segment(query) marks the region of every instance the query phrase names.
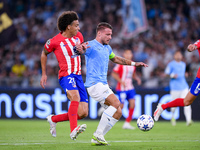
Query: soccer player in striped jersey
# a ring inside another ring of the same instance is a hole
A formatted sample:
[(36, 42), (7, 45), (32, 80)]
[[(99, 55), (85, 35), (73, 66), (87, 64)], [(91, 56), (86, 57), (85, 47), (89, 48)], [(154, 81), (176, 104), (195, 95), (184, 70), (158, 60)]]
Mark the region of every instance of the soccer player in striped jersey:
[[(176, 51), (174, 54), (174, 60), (170, 61), (165, 70), (165, 72), (166, 76), (170, 77), (170, 85), (169, 83), (170, 89), (170, 94), (172, 99), (180, 98), (184, 98), (187, 94), (188, 90), (189, 92), (189, 87), (187, 83), (185, 78), (186, 72), (185, 73), (186, 67), (186, 66), (185, 62), (182, 61), (182, 57), (183, 57), (180, 51)], [(185, 106), (184, 109), (184, 113), (186, 120), (186, 124), (187, 126), (191, 125), (192, 119), (191, 120), (192, 114), (191, 106)], [(174, 116), (176, 107), (172, 107), (171, 110), (172, 115), (171, 122), (174, 127), (176, 125), (176, 121)]]
[[(178, 107), (180, 106), (182, 107), (191, 105), (198, 95), (199, 95), (200, 91), (200, 66), (197, 72), (196, 78), (193, 83), (190, 89), (185, 98), (178, 98), (172, 101), (165, 104), (158, 104), (157, 108), (154, 113), (154, 120), (157, 121), (158, 121), (158, 120), (160, 116), (163, 111), (164, 110), (168, 108), (174, 107)], [(200, 40), (199, 40), (193, 44), (189, 44), (187, 48), (187, 50), (190, 52), (194, 52), (192, 51), (198, 50), (200, 56)]]
[[(98, 24), (96, 31), (96, 38), (93, 40), (88, 42), (88, 46), (90, 46), (91, 47), (87, 49), (85, 53), (86, 65), (87, 72), (86, 73), (86, 78), (85, 87), (87, 87), (87, 90), (89, 94), (94, 100), (98, 101), (105, 110), (102, 115), (98, 126), (96, 131), (94, 133), (91, 141), (92, 145), (108, 145), (107, 141), (105, 140), (104, 136), (115, 124), (120, 118), (122, 114), (120, 106), (120, 102), (109, 87), (107, 81), (107, 76), (108, 66), (109, 60), (110, 60), (115, 63), (124, 65), (141, 66), (147, 67), (148, 65), (142, 62), (135, 62), (117, 56), (113, 53), (112, 49), (109, 44), (110, 39), (111, 41), (112, 35), (112, 26), (107, 23), (103, 22)], [(84, 52), (82, 51), (78, 51), (82, 54)]]
[(52, 136), (56, 137), (56, 123), (69, 120), (70, 124), (71, 133), (70, 134), (70, 138), (75, 141), (79, 133), (83, 132), (86, 128), (86, 124), (81, 125), (77, 126), (77, 119), (82, 119), (88, 115), (88, 100), (87, 93), (85, 89), (81, 74), (81, 59), (79, 54), (77, 50), (79, 49), (83, 50), (87, 48), (87, 43), (83, 43), (83, 37), (79, 30), (80, 30), (79, 25), (78, 16), (76, 12), (72, 11), (64, 11), (58, 19), (57, 24), (60, 33), (55, 36), (47, 41), (45, 45), (41, 55), (41, 59), (42, 75), (40, 83), (43, 89), (45, 88), (47, 77), (46, 71), (47, 55), (52, 52), (55, 54), (60, 68), (58, 78), (61, 86), (65, 92), (68, 98), (71, 102), (67, 113), (56, 115), (48, 115), (47, 120), (50, 124), (50, 132)]
[[(138, 85), (142, 84), (141, 83), (141, 79), (137, 76), (136, 72), (136, 68), (135, 66), (131, 66), (123, 65), (116, 64), (116, 65), (113, 70), (112, 75), (113, 78), (117, 80), (116, 92), (118, 96), (121, 103), (120, 105), (121, 109), (122, 109), (124, 105), (124, 101), (127, 100), (129, 103), (129, 114), (122, 128), (125, 129), (130, 129), (132, 130), (136, 128), (132, 126), (131, 126), (130, 122), (131, 122), (135, 106), (135, 90), (133, 84), (133, 80), (131, 79), (135, 79), (136, 80)], [(124, 58), (128, 60), (132, 60), (133, 55), (131, 50), (128, 49), (124, 51), (123, 56)]]

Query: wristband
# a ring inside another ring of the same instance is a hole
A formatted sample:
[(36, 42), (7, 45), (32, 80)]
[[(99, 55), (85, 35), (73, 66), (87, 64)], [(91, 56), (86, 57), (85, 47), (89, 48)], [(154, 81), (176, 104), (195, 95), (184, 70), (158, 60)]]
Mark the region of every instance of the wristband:
[(136, 62), (131, 62), (131, 66), (135, 66)]
[(174, 78), (175, 76), (174, 72), (173, 74), (172, 72), (170, 75), (170, 78)]

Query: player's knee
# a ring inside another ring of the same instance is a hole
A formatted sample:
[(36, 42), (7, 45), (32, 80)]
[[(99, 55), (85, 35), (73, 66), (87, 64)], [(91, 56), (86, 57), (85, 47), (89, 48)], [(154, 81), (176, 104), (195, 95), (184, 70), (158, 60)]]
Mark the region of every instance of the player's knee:
[(88, 112), (85, 111), (81, 113), (80, 112), (79, 117), (82, 119), (88, 116)]
[(193, 101), (191, 100), (184, 100), (184, 106), (188, 106), (191, 105)]
[(121, 118), (122, 114), (122, 109), (119, 107), (117, 111), (118, 114)]
[(117, 109), (118, 109), (120, 105), (120, 101), (119, 100), (115, 100), (112, 105), (114, 107)]
[(80, 96), (78, 94), (68, 93), (67, 96), (69, 100), (70, 98), (70, 101), (80, 101)]

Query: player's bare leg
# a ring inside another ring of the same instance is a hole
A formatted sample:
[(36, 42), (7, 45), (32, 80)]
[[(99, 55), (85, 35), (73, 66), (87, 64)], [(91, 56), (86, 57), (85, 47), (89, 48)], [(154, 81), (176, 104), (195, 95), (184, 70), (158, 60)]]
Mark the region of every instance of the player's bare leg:
[(129, 102), (129, 116), (127, 117), (125, 122), (122, 128), (124, 129), (128, 129), (133, 130), (136, 128), (132, 126), (131, 127), (130, 121), (131, 123), (133, 113), (135, 106), (135, 99), (130, 99)]

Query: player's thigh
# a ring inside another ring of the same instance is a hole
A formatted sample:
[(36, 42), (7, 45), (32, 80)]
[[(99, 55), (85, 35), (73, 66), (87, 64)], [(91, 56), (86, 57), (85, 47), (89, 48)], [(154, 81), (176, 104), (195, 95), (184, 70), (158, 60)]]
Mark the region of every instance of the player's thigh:
[(188, 93), (184, 99), (184, 105), (187, 106), (191, 105), (196, 98), (197, 96), (194, 95), (190, 92), (188, 92)]
[(105, 100), (105, 104), (110, 105), (116, 108), (116, 109), (120, 106), (120, 102), (116, 96), (115, 97), (115, 93), (114, 95), (113, 93), (109, 95)]
[(127, 93), (127, 99), (129, 103), (129, 107), (132, 108), (136, 107), (135, 106), (135, 97), (136, 93), (134, 89), (130, 90), (128, 90)]
[[(77, 88), (79, 92), (80, 98), (80, 102), (83, 102), (88, 103), (88, 96), (86, 90), (84, 86), (84, 81), (83, 83), (82, 76), (80, 75), (74, 75), (75, 80), (76, 82)], [(87, 106), (85, 105), (87, 104), (83, 105), (83, 106)]]
[(60, 84), (63, 89), (66, 93), (68, 99), (70, 99), (70, 101), (80, 101), (80, 97), (78, 89), (74, 78), (73, 75), (68, 75), (70, 76), (62, 77), (60, 78), (59, 81)]
[(198, 95), (199, 95), (200, 91), (200, 78), (197, 78), (197, 76), (193, 83), (190, 89), (190, 90), (184, 99), (184, 102), (185, 106), (191, 105)]

